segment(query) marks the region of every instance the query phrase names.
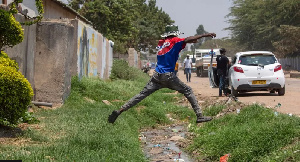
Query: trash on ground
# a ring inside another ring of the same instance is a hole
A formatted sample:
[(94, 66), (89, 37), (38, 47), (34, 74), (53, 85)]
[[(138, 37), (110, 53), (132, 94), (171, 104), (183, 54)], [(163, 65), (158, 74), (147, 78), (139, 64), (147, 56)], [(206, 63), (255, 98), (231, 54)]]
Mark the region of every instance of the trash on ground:
[(184, 138), (180, 136), (174, 136), (170, 138), (170, 141), (174, 141), (183, 140)]
[(224, 156), (220, 157), (220, 162), (227, 162), (229, 158), (230, 154), (225, 154)]
[(113, 105), (107, 100), (103, 100), (101, 101), (107, 105)]
[(281, 107), (281, 103), (279, 103), (274, 107), (276, 108), (280, 108)]
[(173, 132), (178, 132), (178, 130), (176, 129), (172, 129)]
[(84, 97), (85, 100), (91, 103), (95, 103), (95, 101), (87, 97)]

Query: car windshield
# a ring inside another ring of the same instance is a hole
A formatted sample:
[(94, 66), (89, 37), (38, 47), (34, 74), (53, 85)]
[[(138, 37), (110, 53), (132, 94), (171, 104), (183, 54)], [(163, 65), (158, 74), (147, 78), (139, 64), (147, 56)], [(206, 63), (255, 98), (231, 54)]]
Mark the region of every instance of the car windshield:
[(276, 60), (274, 55), (266, 55), (260, 54), (257, 54), (253, 55), (246, 55), (239, 57), (238, 65), (239, 64), (251, 66), (266, 65), (273, 64), (277, 61)]

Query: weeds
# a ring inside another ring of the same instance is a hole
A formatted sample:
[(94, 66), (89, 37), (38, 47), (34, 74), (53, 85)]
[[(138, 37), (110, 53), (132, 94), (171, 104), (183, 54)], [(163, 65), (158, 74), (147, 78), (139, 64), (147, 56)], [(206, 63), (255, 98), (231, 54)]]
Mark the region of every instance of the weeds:
[(194, 143), (187, 149), (191, 152), (197, 151), (196, 152), (200, 153), (199, 159), (207, 158), (212, 161), (217, 160), (222, 156), (228, 153), (232, 156), (229, 158), (233, 161), (252, 161), (264, 159), (269, 160), (269, 159), (265, 157), (274, 158), (269, 155), (292, 143), (294, 138), (300, 136), (300, 122), (299, 118), (281, 114), (277, 116), (275, 115), (273, 110), (267, 109), (257, 105), (253, 105), (243, 108), (239, 114), (231, 114), (223, 116), (222, 118), (216, 119), (211, 122), (207, 123), (202, 127), (198, 129), (196, 128), (190, 129), (200, 136), (194, 138)]

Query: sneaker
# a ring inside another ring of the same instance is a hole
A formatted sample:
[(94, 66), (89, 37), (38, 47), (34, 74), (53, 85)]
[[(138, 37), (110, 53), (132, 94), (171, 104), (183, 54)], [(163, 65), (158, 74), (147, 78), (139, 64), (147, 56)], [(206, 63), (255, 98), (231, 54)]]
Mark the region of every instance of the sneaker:
[(212, 120), (212, 118), (207, 116), (197, 116), (196, 124), (197, 123), (207, 122)]
[(109, 114), (108, 121), (110, 123), (114, 123), (117, 118), (120, 114), (120, 112), (119, 112), (115, 110), (114, 110), (110, 116)]

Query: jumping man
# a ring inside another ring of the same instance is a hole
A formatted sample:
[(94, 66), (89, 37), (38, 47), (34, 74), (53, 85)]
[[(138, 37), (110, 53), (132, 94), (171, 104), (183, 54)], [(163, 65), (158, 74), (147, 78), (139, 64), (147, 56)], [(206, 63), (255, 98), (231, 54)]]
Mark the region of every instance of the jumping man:
[(154, 92), (162, 88), (167, 88), (178, 91), (183, 94), (187, 98), (191, 105), (197, 117), (196, 123), (198, 123), (210, 121), (213, 118), (204, 116), (203, 115), (193, 92), (191, 88), (178, 79), (178, 78), (174, 73), (175, 65), (177, 61), (179, 56), (179, 52), (184, 49), (187, 43), (196, 43), (198, 39), (205, 37), (215, 37), (216, 35), (215, 33), (211, 33), (200, 35), (192, 36), (185, 38), (177, 38), (180, 34), (179, 29), (178, 31), (178, 26), (171, 25), (166, 26), (164, 35), (162, 35), (163, 39), (159, 40), (157, 48), (158, 49), (157, 56), (157, 65), (155, 71), (153, 75), (147, 84), (141, 92), (132, 98), (126, 103), (118, 110), (114, 110), (108, 118), (108, 122), (114, 123), (118, 116), (125, 111), (134, 106), (148, 96)]

